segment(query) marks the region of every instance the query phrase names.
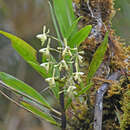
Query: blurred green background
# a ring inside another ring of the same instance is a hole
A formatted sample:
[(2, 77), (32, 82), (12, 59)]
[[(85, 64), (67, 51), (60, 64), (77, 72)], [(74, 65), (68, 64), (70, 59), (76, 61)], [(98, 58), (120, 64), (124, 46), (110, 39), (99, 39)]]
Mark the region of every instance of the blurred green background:
[[(55, 35), (54, 30), (52, 22), (50, 15), (48, 3), (48, 0), (0, 0), (0, 29), (9, 32), (18, 36), (25, 40), (30, 44), (37, 50), (41, 49), (40, 48), (40, 41), (35, 37), (37, 34), (42, 32), (42, 28), (44, 24), (50, 29), (52, 34)], [(3, 71), (13, 75), (14, 76), (24, 81), (33, 87), (38, 91), (41, 92), (45, 87), (47, 85), (41, 77), (27, 64), (24, 61), (14, 50), (11, 46), (10, 41), (4, 37), (0, 35), (0, 71)], [(4, 97), (0, 95), (0, 130), (55, 130), (58, 128), (55, 128), (46, 122), (42, 121), (31, 114), (13, 104)], [(130, 44), (130, 0), (115, 0), (115, 7), (117, 11), (116, 15), (115, 16), (112, 21), (113, 25), (112, 27), (114, 28), (116, 32), (127, 45)], [(50, 101), (55, 107), (55, 102), (52, 97), (51, 98), (47, 92), (46, 95)], [(119, 10), (120, 7), (120, 12)]]
[(115, 17), (114, 16), (112, 23), (113, 21), (113, 27), (115, 30), (118, 36), (119, 35), (123, 41), (126, 41), (124, 42), (128, 45), (129, 44), (130, 46), (130, 0), (115, 0), (115, 7), (117, 11)]

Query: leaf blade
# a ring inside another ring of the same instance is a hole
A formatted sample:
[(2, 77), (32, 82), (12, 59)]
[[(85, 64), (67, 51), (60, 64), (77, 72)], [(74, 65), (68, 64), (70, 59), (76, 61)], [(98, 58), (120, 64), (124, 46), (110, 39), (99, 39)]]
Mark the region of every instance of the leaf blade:
[(73, 38), (73, 36), (77, 31), (77, 29), (78, 23), (81, 18), (82, 17), (80, 17), (76, 19), (68, 30), (67, 37), (66, 36), (67, 40), (71, 38), (72, 36)]
[(67, 33), (70, 26), (71, 28), (71, 26), (75, 19), (74, 13), (72, 5), (72, 0), (55, 0), (53, 1), (54, 7), (54, 8), (56, 16), (60, 29), (62, 36), (65, 37), (67, 36)]
[(0, 34), (2, 34), (11, 40), (12, 44), (11, 42), (13, 48), (17, 51), (18, 55), (19, 53), (21, 57), (23, 57), (24, 60), (28, 63), (39, 73), (40, 73), (43, 78), (49, 77), (50, 75), (50, 73), (46, 73), (48, 72), (43, 68), (41, 67), (37, 61), (37, 57), (36, 54), (38, 52), (27, 43), (23, 40), (9, 33), (2, 31), (0, 31)]
[(57, 23), (55, 15), (54, 10), (50, 2), (49, 1), (50, 10), (53, 23), (57, 34), (58, 39), (61, 41), (61, 37), (59, 29)]
[(90, 89), (93, 84), (92, 82), (85, 87), (80, 90), (76, 96), (77, 97), (78, 97), (83, 94)]
[(95, 74), (96, 72), (103, 60), (103, 58), (107, 49), (108, 37), (108, 31), (105, 36), (104, 40), (98, 48), (95, 53), (89, 67), (89, 72), (87, 78), (87, 83), (88, 85), (90, 81)]
[(3, 72), (0, 72), (0, 80), (6, 84), (8, 88), (12, 90), (21, 94), (22, 95), (29, 97), (31, 99), (35, 100), (43, 105), (48, 108), (51, 109), (51, 107), (43, 97), (34, 89), (28, 85), (12, 76)]
[(45, 113), (42, 111), (41, 111), (33, 106), (27, 103), (22, 101), (20, 104), (24, 107), (29, 111), (43, 119), (44, 119), (52, 124), (57, 125), (59, 125), (50, 115)]
[(74, 35), (71, 39), (68, 39), (68, 45), (71, 47), (77, 46), (78, 47), (81, 43), (82, 42), (87, 38), (91, 30), (92, 26), (90, 25), (88, 25), (86, 26), (80, 30), (76, 33)]
[(36, 54), (36, 50), (33, 48), (27, 43), (23, 40), (11, 34), (0, 30), (0, 34), (4, 35), (5, 36), (11, 40), (13, 48), (17, 51), (20, 55), (21, 56), (25, 59), (24, 60), (28, 61), (32, 61), (33, 62), (38, 63), (37, 60)]

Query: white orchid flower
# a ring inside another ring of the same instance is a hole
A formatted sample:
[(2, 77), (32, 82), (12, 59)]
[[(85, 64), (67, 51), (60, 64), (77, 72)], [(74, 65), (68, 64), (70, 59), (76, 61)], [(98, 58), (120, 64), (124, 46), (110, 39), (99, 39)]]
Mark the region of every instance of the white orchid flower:
[(42, 47), (47, 39), (47, 34), (49, 33), (49, 29), (46, 33), (46, 26), (43, 26), (43, 33), (42, 34), (38, 34), (36, 37), (41, 40), (42, 44), (41, 42)]
[(45, 62), (45, 63), (40, 64), (40, 66), (44, 67), (48, 72), (49, 70), (49, 66), (50, 66), (49, 62)]
[(55, 85), (55, 81), (54, 77), (51, 77), (44, 80), (48, 82), (50, 86), (54, 86)]

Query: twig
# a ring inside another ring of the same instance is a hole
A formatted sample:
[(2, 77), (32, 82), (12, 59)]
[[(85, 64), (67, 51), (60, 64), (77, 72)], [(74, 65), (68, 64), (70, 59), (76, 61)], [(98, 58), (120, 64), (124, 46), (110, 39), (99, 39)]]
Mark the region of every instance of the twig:
[[(95, 110), (94, 115), (94, 130), (102, 130), (102, 118), (103, 104), (103, 97), (105, 93), (108, 89), (109, 85), (109, 83), (104, 83), (98, 90), (96, 96)], [(108, 80), (116, 80), (120, 78), (121, 74), (120, 72), (117, 72), (113, 73), (113, 74), (109, 76)]]
[(103, 83), (108, 83), (111, 84), (116, 82), (112, 80), (105, 79), (98, 77), (94, 77), (93, 80), (100, 81)]

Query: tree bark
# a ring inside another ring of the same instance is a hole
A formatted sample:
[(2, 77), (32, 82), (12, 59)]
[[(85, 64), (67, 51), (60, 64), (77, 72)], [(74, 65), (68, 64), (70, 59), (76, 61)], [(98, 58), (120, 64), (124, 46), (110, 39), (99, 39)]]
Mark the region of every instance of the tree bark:
[[(95, 110), (94, 113), (94, 130), (102, 130), (102, 119), (103, 105), (103, 97), (106, 92), (107, 91), (109, 87), (109, 83), (104, 83), (98, 90), (96, 96)], [(109, 76), (108, 80), (116, 80), (120, 78), (121, 74), (119, 71), (117, 72), (116, 72)]]

